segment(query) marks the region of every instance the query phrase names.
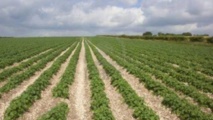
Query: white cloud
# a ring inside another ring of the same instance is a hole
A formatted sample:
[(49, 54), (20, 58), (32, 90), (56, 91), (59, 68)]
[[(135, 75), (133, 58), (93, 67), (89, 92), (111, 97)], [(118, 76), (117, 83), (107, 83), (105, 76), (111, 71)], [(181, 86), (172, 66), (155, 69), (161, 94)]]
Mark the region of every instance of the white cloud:
[[(41, 9), (41, 11), (46, 13), (47, 14), (52, 14), (52, 12), (56, 13), (54, 17), (48, 20), (51, 21), (55, 22), (56, 26), (59, 22), (62, 25), (67, 25), (71, 26), (73, 25), (86, 26), (88, 25), (98, 27), (126, 27), (130, 26), (139, 25), (143, 23), (144, 18), (143, 13), (140, 8), (123, 8), (115, 6), (107, 6), (103, 8), (100, 7), (92, 9), (87, 5), (85, 4), (76, 4), (78, 5), (74, 5), (72, 9), (68, 12), (59, 14), (60, 12), (59, 10), (58, 12), (51, 8)], [(36, 17), (31, 20), (34, 22), (33, 20), (38, 21), (39, 24), (40, 19), (39, 19)], [(87, 9), (84, 8), (85, 5), (87, 6)], [(43, 23), (46, 24), (47, 21)]]
[(55, 8), (51, 7), (47, 7), (39, 9), (39, 11), (47, 14), (51, 14), (55, 12), (56, 12)]
[(118, 0), (121, 2), (128, 3), (126, 4), (132, 5), (136, 4), (138, 1), (139, 0)]
[(173, 27), (169, 29), (173, 29), (172, 28), (177, 32), (181, 32), (179, 33), (186, 31), (191, 31), (195, 29), (197, 29), (197, 24), (195, 23), (191, 23), (193, 24), (178, 25), (170, 26)]
[(136, 25), (144, 23), (143, 22), (144, 17), (142, 11), (138, 8), (126, 8), (126, 9), (114, 6), (108, 6), (104, 8), (100, 8), (92, 10), (90, 13), (86, 14), (85, 18), (87, 18), (86, 20), (91, 23), (96, 24), (101, 27), (114, 27), (125, 26), (129, 26)]

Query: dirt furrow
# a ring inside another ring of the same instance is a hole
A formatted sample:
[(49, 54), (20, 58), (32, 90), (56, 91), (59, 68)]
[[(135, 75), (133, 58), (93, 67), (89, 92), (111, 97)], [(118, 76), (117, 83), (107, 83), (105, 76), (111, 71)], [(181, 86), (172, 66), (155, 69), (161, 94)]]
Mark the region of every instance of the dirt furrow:
[(4, 82), (0, 82), (0, 88), (3, 86), (8, 82), (6, 81), (2, 81)]
[(200, 91), (198, 92), (200, 93), (207, 96), (208, 97), (213, 100), (213, 94), (208, 92)]
[(86, 65), (85, 52), (84, 42), (82, 42), (82, 47), (80, 53), (79, 59), (77, 65), (74, 82), (70, 88), (70, 97), (69, 95), (70, 101), (70, 108), (67, 119), (70, 120), (74, 120), (72, 119), (79, 120), (91, 120), (91, 115), (92, 113), (90, 111), (90, 99), (91, 95), (90, 90), (88, 79), (88, 74)]
[(206, 95), (210, 98), (213, 99), (213, 94), (211, 93), (207, 93), (201, 92)]
[[(8, 81), (8, 80), (12, 79), (11, 78), (23, 73), (24, 72), (30, 68), (28, 67), (26, 68), (25, 68), (22, 70), (12, 74), (12, 75), (8, 77), (1, 82), (0, 83), (0, 88), (5, 85)], [(40, 60), (39, 61), (32, 63), (31, 66), (33, 66), (37, 64)]]
[(200, 71), (197, 71), (197, 73), (205, 76), (205, 77), (213, 80), (213, 76), (208, 75)]
[(45, 68), (40, 71), (38, 71), (34, 74), (36, 75), (34, 75), (27, 80), (26, 80), (20, 85), (14, 89), (8, 92), (9, 93), (2, 94), (2, 96), (0, 100), (0, 119), (3, 119), (3, 116), (4, 112), (9, 105), (12, 100), (18, 96), (19, 96), (26, 90), (28, 86), (32, 85), (35, 81), (36, 80), (37, 80), (42, 73), (51, 67), (53, 63), (57, 58), (65, 53), (68, 49), (68, 48), (64, 51), (52, 61), (48, 63), (47, 64)]
[(21, 64), (22, 63), (27, 61), (38, 56), (43, 54), (51, 50), (52, 48), (49, 49), (44, 51), (33, 56), (29, 58), (27, 58), (19, 62), (13, 63), (13, 64), (6, 67), (2, 69), (0, 69), (0, 73), (5, 70), (10, 68), (15, 67)]
[(103, 81), (105, 85), (105, 92), (107, 95), (108, 100), (109, 98), (109, 105), (113, 114), (113, 116), (114, 116), (116, 120), (134, 120), (133, 116), (132, 118), (133, 112), (134, 111), (129, 108), (128, 109), (128, 105), (124, 103), (124, 101), (122, 97), (110, 83), (111, 79), (107, 74), (103, 68), (103, 67), (99, 62), (91, 49), (90, 47), (91, 54), (92, 52), (92, 57), (94, 61), (96, 66), (98, 69), (100, 76), (100, 77)]
[(132, 75), (127, 72), (126, 69), (125, 69), (119, 65), (106, 54), (98, 48), (96, 47), (103, 57), (119, 71), (121, 71), (120, 72), (122, 76), (130, 85), (135, 91), (138, 95), (144, 99), (146, 105), (152, 109), (152, 110), (156, 112), (156, 113), (160, 118), (160, 120), (179, 120), (179, 118), (174, 114), (170, 112), (172, 111), (161, 104), (162, 100), (162, 98), (158, 96), (154, 96), (151, 92), (146, 89), (144, 85), (139, 82), (139, 79)]
[(35, 102), (31, 108), (30, 106), (30, 108), (23, 116), (18, 119), (20, 120), (35, 120), (44, 113), (45, 113), (53, 107), (58, 103), (60, 102), (60, 99), (54, 99), (52, 96), (52, 89), (59, 83), (62, 76), (65, 71), (67, 66), (68, 66), (69, 62), (75, 51), (77, 47), (76, 47), (68, 58), (61, 66), (59, 70), (56, 75), (53, 75), (52, 80), (51, 78), (50, 85), (44, 90), (46, 91), (42, 91), (41, 95), (41, 99)]

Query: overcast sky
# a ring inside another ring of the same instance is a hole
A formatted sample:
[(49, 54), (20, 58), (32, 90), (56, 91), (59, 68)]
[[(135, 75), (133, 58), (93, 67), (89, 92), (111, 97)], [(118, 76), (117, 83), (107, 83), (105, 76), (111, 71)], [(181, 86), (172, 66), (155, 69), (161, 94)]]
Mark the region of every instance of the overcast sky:
[(141, 34), (146, 31), (151, 31), (155, 33), (160, 32), (172, 32), (174, 33), (191, 32), (195, 34), (201, 34), (205, 33), (213, 35), (213, 0), (0, 0), (0, 36), (41, 36), (84, 35), (111, 34)]

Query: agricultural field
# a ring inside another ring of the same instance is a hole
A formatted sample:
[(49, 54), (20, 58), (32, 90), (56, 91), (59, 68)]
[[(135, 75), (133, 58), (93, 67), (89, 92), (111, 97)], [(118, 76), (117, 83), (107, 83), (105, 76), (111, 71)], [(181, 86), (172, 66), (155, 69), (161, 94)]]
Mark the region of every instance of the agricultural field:
[(0, 120), (97, 120), (213, 120), (213, 45), (209, 44), (161, 41), (150, 40), (130, 39), (111, 37), (95, 36), (97, 37), (52, 37), (30, 38), (0, 38)]

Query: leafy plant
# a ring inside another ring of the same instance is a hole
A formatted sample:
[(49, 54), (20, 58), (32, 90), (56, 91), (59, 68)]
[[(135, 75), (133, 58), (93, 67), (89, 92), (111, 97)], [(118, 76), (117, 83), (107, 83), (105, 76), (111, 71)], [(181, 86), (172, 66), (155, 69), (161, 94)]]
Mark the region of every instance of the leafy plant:
[(38, 120), (66, 120), (68, 111), (69, 111), (68, 106), (67, 104), (62, 102), (63, 103), (60, 103), (58, 104), (49, 111), (41, 116), (41, 117), (38, 118)]

